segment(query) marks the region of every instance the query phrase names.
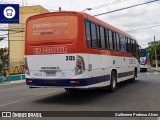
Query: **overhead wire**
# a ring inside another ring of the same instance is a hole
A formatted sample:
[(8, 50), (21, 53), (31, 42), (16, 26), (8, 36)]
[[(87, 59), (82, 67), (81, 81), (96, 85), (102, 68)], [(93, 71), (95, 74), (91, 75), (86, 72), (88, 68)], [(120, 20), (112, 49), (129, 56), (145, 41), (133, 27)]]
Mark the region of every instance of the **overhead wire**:
[(112, 5), (117, 4), (128, 0), (115, 0), (115, 1), (101, 5), (94, 7), (92, 7), (92, 10), (101, 8)]
[(159, 25), (155, 25), (142, 28), (139, 28), (126, 31), (126, 32), (130, 32), (142, 30), (152, 28), (160, 26), (160, 23)]
[(151, 0), (153, 1), (143, 2), (145, 3), (136, 4), (131, 6), (125, 7), (118, 9), (106, 12), (102, 13), (100, 13), (92, 16), (98, 16), (107, 14), (120, 11), (125, 10), (127, 9), (136, 7), (148, 4), (153, 3), (159, 1), (160, 1), (160, 0)]

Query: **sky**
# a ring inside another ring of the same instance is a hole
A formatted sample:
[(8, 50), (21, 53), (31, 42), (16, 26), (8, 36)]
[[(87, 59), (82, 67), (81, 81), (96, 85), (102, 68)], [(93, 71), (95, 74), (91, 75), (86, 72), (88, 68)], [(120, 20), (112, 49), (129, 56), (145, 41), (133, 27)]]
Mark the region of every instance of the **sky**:
[[(160, 12), (160, 1), (159, 1), (157, 2), (156, 2), (141, 6), (128, 9), (121, 11), (111, 13), (98, 16), (96, 16), (97, 18), (102, 20), (122, 30), (127, 32), (136, 38), (140, 46), (143, 48), (148, 46), (148, 42), (150, 42), (154, 40), (154, 35), (156, 38), (156, 40), (160, 40)], [(91, 15), (95, 15), (106, 12), (134, 5), (150, 1), (154, 1), (152, 0), (38, 0), (38, 5), (36, 0), (0, 0), (1, 5), (2, 4), (11, 3), (17, 3), (24, 6), (39, 5), (40, 5), (52, 12), (53, 11), (58, 10), (59, 6), (60, 7), (65, 11), (82, 11), (87, 13)], [(0, 41), (0, 48), (3, 47), (7, 47), (7, 42), (6, 40), (4, 41)], [(0, 25), (0, 29), (6, 27), (6, 25)], [(90, 10), (86, 10), (86, 8), (93, 8)], [(0, 36), (1, 35), (5, 33), (0, 32)]]

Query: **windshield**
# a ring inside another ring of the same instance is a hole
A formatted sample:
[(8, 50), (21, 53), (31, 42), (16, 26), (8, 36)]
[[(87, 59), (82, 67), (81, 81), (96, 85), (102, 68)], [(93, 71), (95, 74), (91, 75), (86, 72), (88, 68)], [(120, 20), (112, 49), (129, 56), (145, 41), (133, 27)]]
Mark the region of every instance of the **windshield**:
[(77, 36), (77, 17), (75, 16), (50, 16), (48, 17), (44, 17), (35, 19), (28, 22), (27, 29), (27, 41), (38, 41), (55, 40), (66, 40), (75, 39)]
[(146, 50), (145, 49), (141, 49), (140, 53), (140, 57), (145, 57), (146, 55)]

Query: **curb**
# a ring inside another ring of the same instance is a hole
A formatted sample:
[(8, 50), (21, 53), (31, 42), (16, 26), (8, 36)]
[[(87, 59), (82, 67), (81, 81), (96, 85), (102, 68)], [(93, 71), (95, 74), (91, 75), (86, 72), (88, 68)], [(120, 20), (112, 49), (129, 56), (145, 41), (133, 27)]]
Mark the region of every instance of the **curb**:
[[(10, 78), (10, 82), (15, 81), (24, 80), (25, 78), (25, 74), (21, 74), (17, 75), (11, 75)], [(3, 83), (3, 80), (1, 76), (0, 79), (0, 83)], [(8, 76), (6, 79), (8, 80)]]
[(150, 69), (155, 71), (160, 72), (160, 70), (150, 68)]
[(9, 85), (14, 84), (25, 83), (26, 82), (25, 79), (21, 80), (11, 81), (9, 83), (9, 81), (2, 83), (0, 83), (0, 86)]

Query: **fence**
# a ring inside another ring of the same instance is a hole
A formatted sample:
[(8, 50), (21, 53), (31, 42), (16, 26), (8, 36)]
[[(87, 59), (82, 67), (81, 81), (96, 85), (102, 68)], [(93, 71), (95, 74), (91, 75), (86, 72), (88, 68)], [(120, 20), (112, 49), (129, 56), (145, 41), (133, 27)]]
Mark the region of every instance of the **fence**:
[(25, 72), (24, 64), (24, 60), (20, 60), (22, 61), (14, 62), (10, 62), (10, 74), (13, 75), (20, 74), (24, 74)]
[[(11, 61), (10, 64), (10, 71), (8, 71), (7, 67), (8, 68), (7, 66), (6, 69), (7, 74), (9, 73), (7, 72), (10, 72), (10, 76), (7, 75), (6, 79), (7, 80), (3, 80), (2, 73), (0, 73), (0, 83), (7, 82), (8, 81), (23, 80), (25, 79), (25, 74), (24, 76), (25, 71), (24, 64), (24, 60), (20, 60), (22, 61), (15, 62)], [(9, 77), (11, 78), (8, 78)]]

